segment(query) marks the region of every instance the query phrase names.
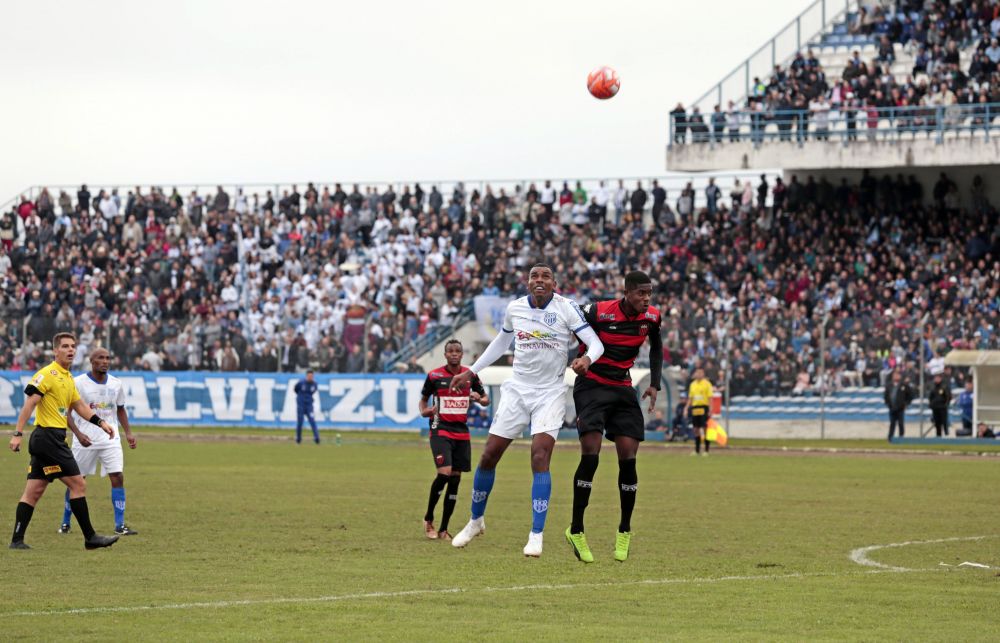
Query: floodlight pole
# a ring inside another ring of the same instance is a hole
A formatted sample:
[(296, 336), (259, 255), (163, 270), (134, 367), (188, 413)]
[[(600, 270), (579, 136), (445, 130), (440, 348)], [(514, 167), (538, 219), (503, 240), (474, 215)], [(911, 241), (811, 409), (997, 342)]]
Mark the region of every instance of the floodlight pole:
[(724, 398), (724, 427), (727, 434), (731, 437), (730, 424), (730, 407), (731, 395), (730, 391), (732, 367), (731, 359), (733, 342), (731, 333), (732, 329), (734, 313), (731, 313), (726, 325), (726, 341), (725, 345), (726, 355), (726, 368), (724, 374), (724, 388), (723, 392)]
[(826, 379), (826, 369), (825, 358), (826, 346), (825, 331), (829, 318), (829, 311), (825, 311), (821, 324), (820, 335), (820, 375), (819, 379), (820, 387), (820, 420), (821, 440), (825, 439), (825, 402), (827, 382)]
[(919, 379), (919, 402), (920, 436), (925, 437), (924, 425), (925, 421), (924, 415), (925, 393), (925, 360), (926, 360), (924, 343), (925, 337), (925, 327), (929, 314), (925, 313), (918, 323), (919, 359), (920, 366)]

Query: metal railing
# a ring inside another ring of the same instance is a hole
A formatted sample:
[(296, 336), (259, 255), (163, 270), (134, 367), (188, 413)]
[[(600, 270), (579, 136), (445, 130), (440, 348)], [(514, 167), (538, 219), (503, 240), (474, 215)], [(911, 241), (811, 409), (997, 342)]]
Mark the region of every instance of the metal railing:
[[(486, 186), (491, 187), (496, 196), (501, 188), (511, 197), (519, 187), (523, 195), (532, 183), (541, 191), (545, 181), (550, 179), (558, 194), (565, 180), (571, 189), (575, 189), (577, 181), (592, 196), (602, 182), (611, 195), (611, 205), (618, 188), (618, 182), (622, 181), (630, 193), (639, 181), (647, 192), (651, 189), (652, 181), (656, 179), (667, 192), (668, 198), (676, 198), (688, 182), (693, 182), (697, 193), (696, 205), (704, 205), (702, 189), (710, 176), (717, 181), (738, 179), (742, 180), (757, 179), (761, 171), (736, 170), (707, 173), (668, 173), (657, 175), (599, 178), (545, 178), (393, 181), (353, 181), (349, 180), (311, 181), (320, 193), (327, 186), (332, 193), (337, 182), (349, 194), (356, 183), (363, 194), (367, 187), (377, 188), (383, 194), (388, 187), (393, 187), (398, 197), (406, 185), (413, 189), (418, 182), (424, 191), (424, 204), (426, 209), (431, 188), (436, 187), (442, 195), (446, 208), (456, 188), (461, 184), (468, 206), (468, 199), (475, 189), (483, 196)], [(234, 208), (237, 190), (242, 189), (252, 207), (252, 198), (255, 193), (262, 204), (269, 190), (277, 203), (284, 191), (296, 186), (302, 195), (310, 181), (261, 183), (213, 183), (167, 182), (161, 181), (153, 184), (141, 183), (143, 194), (149, 194), (151, 184), (169, 196), (175, 188), (186, 204), (193, 190), (206, 200), (205, 210), (210, 209), (211, 200), (220, 186), (229, 194), (230, 208)], [(25, 196), (34, 202), (45, 186), (55, 201), (61, 191), (67, 191), (75, 207), (80, 184), (68, 185), (31, 185), (0, 204), (0, 212), (8, 211)], [(128, 192), (135, 189), (135, 183), (87, 183), (92, 200), (103, 190), (111, 191), (116, 188), (122, 203), (120, 212), (124, 212)], [(646, 207), (651, 208), (651, 196)]]
[(1000, 103), (975, 103), (977, 104), (865, 108), (846, 109), (758, 111), (738, 112), (735, 117), (740, 126), (730, 128), (731, 115), (727, 115), (727, 121), (713, 123), (710, 118), (704, 122), (679, 121), (679, 114), (670, 116), (670, 146), (688, 144), (705, 144), (712, 145), (750, 141), (755, 147), (767, 142), (793, 142), (801, 145), (813, 141), (837, 141), (846, 146), (859, 141), (889, 141), (921, 136), (931, 138), (939, 144), (952, 137), (981, 138), (988, 140), (1000, 130)]
[(470, 299), (463, 306), (460, 311), (456, 313), (450, 324), (440, 324), (429, 329), (427, 333), (403, 345), (401, 349), (383, 363), (384, 372), (390, 372), (400, 363), (404, 363), (413, 357), (422, 355), (453, 334), (462, 326), (473, 319), (475, 315), (474, 301)]
[(845, 19), (860, 3), (856, 0), (845, 0), (842, 9), (834, 9), (835, 0), (815, 0), (775, 35), (737, 66), (711, 89), (692, 103), (691, 107), (698, 107), (707, 112), (715, 103), (725, 107), (725, 101), (741, 99), (751, 95), (753, 77), (758, 77), (763, 80), (769, 77), (776, 64), (786, 64), (806, 45), (816, 40), (832, 25)]

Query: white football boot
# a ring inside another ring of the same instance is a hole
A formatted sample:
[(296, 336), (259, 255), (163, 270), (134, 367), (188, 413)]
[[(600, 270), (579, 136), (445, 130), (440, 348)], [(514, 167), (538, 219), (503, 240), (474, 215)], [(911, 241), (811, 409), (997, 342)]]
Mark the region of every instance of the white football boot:
[(483, 516), (476, 519), (471, 519), (467, 524), (458, 534), (453, 537), (451, 542), (452, 546), (460, 548), (464, 547), (476, 537), (485, 532), (485, 522)]
[(543, 549), (543, 533), (529, 532), (528, 542), (523, 549), (524, 555), (528, 557), (540, 557)]

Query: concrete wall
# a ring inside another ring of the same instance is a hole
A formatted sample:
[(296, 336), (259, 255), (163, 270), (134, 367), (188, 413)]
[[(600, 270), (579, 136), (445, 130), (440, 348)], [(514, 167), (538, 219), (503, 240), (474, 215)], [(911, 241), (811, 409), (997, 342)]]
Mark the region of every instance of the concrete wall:
[[(805, 420), (801, 421), (785, 420), (734, 420), (730, 421), (729, 437), (734, 438), (817, 439), (821, 438), (821, 429), (819, 420)], [(844, 422), (826, 421), (825, 439), (886, 439), (888, 434), (888, 423), (872, 422)], [(919, 420), (915, 417), (907, 420), (907, 437), (920, 437)], [(721, 423), (723, 418), (717, 418)]]
[(701, 144), (678, 145), (667, 149), (667, 168), (671, 171), (690, 171), (695, 172), (729, 169), (801, 168), (810, 169), (840, 168), (844, 169), (996, 165), (1000, 156), (1000, 138), (993, 137), (988, 141), (978, 135), (974, 138), (949, 138), (941, 145), (919, 134), (915, 140), (908, 139), (869, 142), (860, 139), (845, 147), (840, 141), (808, 141), (801, 147), (795, 142), (767, 141), (755, 150), (750, 141), (715, 145)]

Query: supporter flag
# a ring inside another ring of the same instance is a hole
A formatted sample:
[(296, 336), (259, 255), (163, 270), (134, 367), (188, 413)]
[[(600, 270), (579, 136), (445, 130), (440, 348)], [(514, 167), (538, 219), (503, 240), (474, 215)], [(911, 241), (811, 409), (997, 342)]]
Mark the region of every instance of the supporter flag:
[(720, 446), (725, 447), (728, 441), (728, 437), (726, 432), (722, 426), (717, 423), (714, 419), (710, 419), (706, 431), (706, 440), (714, 442)]

